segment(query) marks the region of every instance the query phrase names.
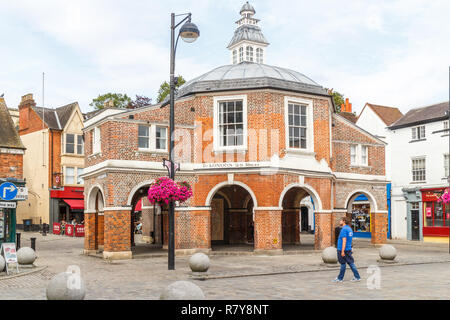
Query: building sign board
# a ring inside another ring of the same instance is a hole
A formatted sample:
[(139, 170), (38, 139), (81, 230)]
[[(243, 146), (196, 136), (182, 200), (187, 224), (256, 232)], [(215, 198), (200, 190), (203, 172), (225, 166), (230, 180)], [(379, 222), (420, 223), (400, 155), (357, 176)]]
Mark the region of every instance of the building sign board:
[(26, 187), (18, 187), (18, 191), (16, 197), (12, 200), (20, 201), (24, 201), (28, 199), (28, 188)]
[(13, 209), (15, 209), (17, 205), (16, 202), (0, 202), (0, 208)]

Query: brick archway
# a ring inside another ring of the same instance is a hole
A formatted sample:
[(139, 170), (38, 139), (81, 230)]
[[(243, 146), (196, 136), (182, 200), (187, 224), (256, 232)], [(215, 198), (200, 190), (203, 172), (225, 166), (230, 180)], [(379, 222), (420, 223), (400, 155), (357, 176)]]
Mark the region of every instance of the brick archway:
[(361, 194), (365, 195), (368, 199), (370, 203), (371, 208), (374, 212), (378, 212), (378, 208), (377, 203), (374, 196), (369, 192), (361, 189), (362, 190), (355, 190), (350, 193), (345, 202), (345, 207), (347, 210), (347, 212), (351, 212), (351, 205), (356, 198)]
[(104, 244), (104, 236), (105, 232), (104, 223), (104, 217), (105, 199), (103, 189), (101, 185), (95, 183), (89, 190), (87, 196), (85, 215), (85, 239), (84, 250), (86, 254), (95, 254), (99, 250), (103, 250)]
[(281, 192), (278, 205), (281, 209), (283, 202), (283, 200), (287, 192), (293, 188), (300, 188), (306, 190), (313, 200), (316, 212), (317, 211), (322, 211), (323, 209), (322, 202), (318, 193), (313, 187), (307, 184), (296, 183), (292, 183), (285, 187), (283, 191)]
[[(280, 201), (281, 215), (281, 232), (282, 246), (283, 250), (297, 248), (301, 243), (300, 233), (301, 231), (300, 224), (303, 219), (309, 220), (309, 215), (302, 215), (301, 204), (302, 200), (309, 197), (313, 198), (314, 205), (320, 208), (321, 206), (320, 199), (317, 194), (314, 194), (313, 189), (309, 190), (300, 184), (291, 184), (282, 192)], [(308, 225), (309, 221), (307, 221)]]
[(257, 200), (256, 196), (250, 187), (243, 183), (238, 181), (228, 182), (229, 181), (224, 181), (214, 186), (209, 192), (206, 198), (205, 205), (209, 207), (215, 194), (222, 188), (226, 186), (236, 185), (241, 187), (245, 189), (250, 195), (253, 201), (254, 208), (255, 207), (257, 207)]
[(244, 250), (252, 250), (254, 242), (254, 217), (253, 213), (254, 203), (253, 197), (247, 189), (239, 183), (221, 184), (220, 188), (212, 194), (212, 198), (207, 200), (211, 208), (210, 214), (211, 216), (210, 221), (211, 226), (210, 230), (211, 234), (211, 248), (214, 250), (225, 250), (230, 246), (239, 247)]
[(366, 196), (369, 201), (370, 207), (370, 224), (371, 240), (372, 244), (384, 244), (387, 242), (388, 220), (388, 215), (387, 211), (381, 211), (375, 198), (372, 193), (362, 189), (358, 189), (351, 192), (347, 198), (345, 203), (345, 207), (348, 217), (351, 216), (352, 210), (352, 206), (355, 199), (361, 194)]

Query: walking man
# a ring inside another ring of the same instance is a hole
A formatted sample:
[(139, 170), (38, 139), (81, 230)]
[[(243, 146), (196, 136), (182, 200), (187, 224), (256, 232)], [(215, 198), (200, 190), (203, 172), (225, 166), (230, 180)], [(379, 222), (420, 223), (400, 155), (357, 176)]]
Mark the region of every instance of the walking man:
[(354, 263), (354, 260), (352, 256), (352, 245), (353, 233), (352, 229), (348, 225), (348, 218), (344, 217), (340, 219), (340, 225), (342, 228), (339, 237), (337, 245), (337, 250), (338, 260), (341, 265), (340, 272), (337, 278), (332, 281), (335, 282), (342, 282), (344, 278), (346, 269), (346, 264), (350, 264), (349, 265), (355, 277), (350, 281), (355, 282), (361, 280), (360, 276)]

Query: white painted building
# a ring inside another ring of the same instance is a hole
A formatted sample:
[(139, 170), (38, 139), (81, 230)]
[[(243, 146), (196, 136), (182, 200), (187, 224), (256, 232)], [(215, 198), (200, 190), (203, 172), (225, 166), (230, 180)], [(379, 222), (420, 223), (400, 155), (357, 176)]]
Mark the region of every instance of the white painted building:
[[(366, 103), (357, 119), (355, 124), (374, 135), (386, 143), (385, 161), (386, 171), (386, 178), (388, 181), (392, 181), (392, 159), (393, 155), (392, 144), (392, 131), (387, 128), (403, 116), (403, 115), (398, 108), (377, 105)], [(404, 215), (400, 212), (393, 210), (391, 205), (390, 218), (391, 222), (390, 225), (391, 237), (395, 239), (406, 239), (406, 229), (404, 221)]]
[(446, 207), (437, 201), (439, 194), (447, 186), (449, 141), (448, 126), (448, 102), (410, 110), (406, 115), (389, 127), (391, 133), (390, 137), (391, 161), (393, 234), (400, 238), (438, 242), (444, 242), (448, 241), (450, 218), (450, 205)]

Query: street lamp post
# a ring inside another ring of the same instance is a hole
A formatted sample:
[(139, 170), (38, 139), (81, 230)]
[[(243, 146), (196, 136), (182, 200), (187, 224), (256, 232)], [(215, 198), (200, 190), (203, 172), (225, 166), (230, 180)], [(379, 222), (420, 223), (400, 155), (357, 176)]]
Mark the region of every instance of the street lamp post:
[[(175, 180), (174, 151), (174, 136), (175, 122), (174, 107), (175, 85), (175, 58), (178, 41), (180, 36), (186, 42), (190, 43), (195, 41), (199, 37), (200, 33), (196, 25), (191, 22), (191, 13), (176, 15), (172, 12), (171, 17), (171, 34), (170, 57), (170, 136), (169, 159), (169, 175), (170, 179)], [(175, 220), (174, 213), (174, 201), (169, 201), (169, 221), (168, 262), (168, 270), (175, 270), (175, 236), (174, 232), (175, 227), (174, 220)], [(175, 41), (175, 29), (184, 22), (185, 22), (181, 29)], [(177, 25), (175, 20), (177, 16), (185, 16)]]

